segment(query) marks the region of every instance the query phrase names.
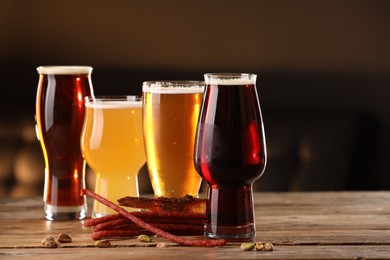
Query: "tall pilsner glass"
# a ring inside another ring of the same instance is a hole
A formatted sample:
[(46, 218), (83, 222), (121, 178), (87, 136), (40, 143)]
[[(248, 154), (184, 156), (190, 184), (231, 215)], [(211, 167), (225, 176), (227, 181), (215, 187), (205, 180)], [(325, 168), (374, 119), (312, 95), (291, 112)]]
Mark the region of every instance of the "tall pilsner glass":
[(266, 147), (261, 112), (255, 83), (257, 75), (236, 73), (228, 74), (205, 74), (206, 87), (197, 128), (194, 156), (194, 160), (197, 171), (209, 186), (208, 192), (207, 219), (205, 226), (205, 235), (212, 238), (224, 238), (228, 240), (252, 240), (255, 236), (255, 229), (252, 186), (253, 182), (261, 176), (265, 168), (266, 162)]
[(69, 219), (81, 219), (85, 217), (87, 209), (86, 200), (84, 196), (80, 196), (80, 190), (85, 187), (85, 162), (82, 156), (79, 143), (85, 111), (84, 102), (84, 97), (88, 95), (93, 95), (93, 91), (91, 77), (92, 68), (85, 66), (42, 66), (37, 68), (39, 75), (39, 81), (36, 100), (36, 119), (37, 133), (42, 149), (45, 162), (44, 208), (46, 219), (50, 220)]
[[(145, 162), (144, 144), (142, 130), (142, 96), (114, 96), (98, 97), (85, 97), (86, 115), (80, 142), (84, 157), (86, 161), (96, 174), (96, 179), (95, 192), (100, 195), (105, 197), (110, 200), (116, 201), (120, 198), (127, 196), (139, 196), (137, 174)], [(92, 214), (92, 217), (99, 217), (114, 213), (114, 211), (100, 203), (95, 201)]]
[(148, 168), (152, 186), (156, 197), (182, 197), (186, 195), (197, 197), (200, 187), (202, 179), (197, 173), (193, 163), (193, 151), (196, 129), (204, 88), (204, 82), (194, 81), (145, 81), (143, 85), (144, 104), (143, 111), (143, 128), (145, 140), (145, 149)]

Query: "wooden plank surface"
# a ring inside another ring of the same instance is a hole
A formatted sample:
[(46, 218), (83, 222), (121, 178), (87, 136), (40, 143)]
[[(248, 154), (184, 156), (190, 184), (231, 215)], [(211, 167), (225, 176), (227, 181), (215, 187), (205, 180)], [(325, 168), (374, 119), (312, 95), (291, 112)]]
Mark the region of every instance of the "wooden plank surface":
[[(220, 248), (193, 248), (174, 245), (166, 248), (155, 248), (156, 243), (165, 240), (157, 237), (151, 244), (141, 244), (135, 239), (112, 240), (114, 247), (105, 249), (94, 247), (94, 241), (90, 239), (91, 229), (83, 227), (83, 221), (47, 221), (43, 219), (43, 204), (40, 198), (33, 198), (20, 200), (8, 199), (0, 201), (0, 258), (24, 257), (30, 259), (51, 259), (59, 255), (63, 259), (81, 258), (91, 256), (98, 259), (146, 258), (151, 259), (181, 259), (185, 257), (193, 259), (260, 259), (355, 259), (359, 257), (378, 259), (390, 258), (390, 192), (306, 192), (302, 193), (255, 193), (255, 204), (257, 235), (256, 240), (264, 242), (272, 242), (276, 249), (272, 252), (246, 252), (239, 250), (240, 243), (231, 243), (227, 246)], [(39, 242), (47, 235), (56, 235), (62, 232), (68, 234), (73, 238), (73, 242), (69, 244), (63, 244), (63, 248), (51, 249), (44, 248)]]
[(273, 252), (257, 251), (241, 251), (239, 247), (228, 246), (221, 248), (193, 248), (189, 249), (180, 247), (157, 248), (145, 247), (121, 247), (104, 249), (98, 248), (69, 248), (43, 249), (39, 248), (26, 250), (14, 249), (0, 249), (0, 258), (8, 259), (17, 258), (36, 260), (47, 259), (83, 259), (96, 260), (100, 259), (104, 260), (131, 259), (152, 259), (170, 260), (185, 259), (189, 260), (196, 259), (233, 259), (237, 260), (242, 259), (344, 259), (389, 259), (389, 248), (386, 246), (370, 246), (366, 247), (352, 246), (277, 246)]

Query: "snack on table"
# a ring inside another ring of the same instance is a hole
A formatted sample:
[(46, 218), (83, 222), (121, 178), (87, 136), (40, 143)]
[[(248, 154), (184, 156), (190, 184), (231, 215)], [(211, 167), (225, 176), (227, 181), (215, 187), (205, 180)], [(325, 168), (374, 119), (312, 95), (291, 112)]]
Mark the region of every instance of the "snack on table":
[[(107, 221), (115, 221), (121, 218), (125, 218), (129, 220), (138, 226), (137, 232), (141, 231), (145, 234), (146, 231), (165, 238), (172, 242), (182, 245), (188, 246), (211, 247), (216, 247), (226, 245), (227, 241), (223, 239), (217, 239), (213, 240), (207, 239), (195, 239), (178, 236), (164, 230), (144, 221), (133, 213), (127, 211), (116, 204), (104, 198), (93, 192), (86, 189), (82, 189), (81, 194), (83, 195), (87, 195), (91, 197), (114, 210), (120, 214), (121, 216), (114, 215), (106, 218)], [(136, 236), (141, 234), (139, 233), (135, 234), (130, 230), (125, 228), (129, 227), (124, 227), (125, 230), (117, 230), (118, 232), (110, 229), (108, 230), (97, 231), (92, 234), (92, 238), (96, 240), (106, 236), (108, 232), (111, 236)], [(164, 212), (166, 213), (160, 212), (166, 214), (173, 214), (173, 212)], [(149, 212), (156, 215), (159, 215), (155, 212)], [(98, 233), (101, 232), (106, 233), (105, 235), (101, 236), (102, 233)], [(191, 214), (200, 215), (195, 213), (190, 213), (189, 217)], [(91, 226), (91, 223), (86, 224)], [(112, 233), (116, 233), (115, 235)]]
[(121, 198), (118, 201), (119, 205), (123, 206), (143, 209), (147, 209), (151, 211), (172, 212), (177, 212), (200, 213), (205, 214), (206, 209), (206, 205), (207, 199), (196, 198), (189, 195), (187, 195), (181, 198), (173, 198), (159, 197), (155, 198), (133, 197), (129, 196)]

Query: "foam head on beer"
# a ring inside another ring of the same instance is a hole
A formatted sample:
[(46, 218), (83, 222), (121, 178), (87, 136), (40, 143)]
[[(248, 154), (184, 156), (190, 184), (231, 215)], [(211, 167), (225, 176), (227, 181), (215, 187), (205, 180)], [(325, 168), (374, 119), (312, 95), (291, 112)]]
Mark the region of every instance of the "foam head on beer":
[(143, 87), (143, 92), (155, 93), (166, 94), (184, 94), (199, 93), (203, 93), (204, 89), (204, 86), (197, 81), (183, 81), (167, 82), (161, 81), (163, 82), (144, 82)]
[(222, 76), (221, 74), (217, 74), (209, 73), (207, 78), (206, 76), (205, 80), (206, 84), (211, 85), (229, 85), (233, 86), (242, 85), (248, 85), (253, 84), (256, 80), (256, 75), (252, 74), (241, 74), (242, 77), (240, 78), (237, 77), (237, 74), (229, 74)]
[(43, 74), (47, 74), (66, 75), (72, 75), (85, 74), (89, 74), (91, 73), (93, 68), (89, 66), (41, 66), (37, 68), (38, 73)]
[(92, 107), (96, 109), (111, 109), (130, 108), (142, 108), (142, 102), (132, 101), (128, 102), (124, 101), (123, 102), (119, 101), (102, 101), (104, 102), (95, 101), (95, 103), (86, 103), (85, 106), (88, 107)]

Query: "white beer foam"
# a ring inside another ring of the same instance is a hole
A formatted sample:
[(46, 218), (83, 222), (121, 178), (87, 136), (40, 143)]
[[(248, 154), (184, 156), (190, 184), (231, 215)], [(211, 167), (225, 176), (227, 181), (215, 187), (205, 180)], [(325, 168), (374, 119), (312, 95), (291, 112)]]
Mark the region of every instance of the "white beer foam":
[(113, 109), (132, 108), (142, 108), (142, 101), (92, 101), (94, 102), (89, 102), (85, 103), (85, 105), (87, 108), (108, 109)]
[(143, 92), (153, 93), (164, 94), (186, 94), (203, 93), (204, 91), (204, 85), (200, 84), (192, 83), (184, 83), (181, 85), (178, 83), (172, 83), (172, 84), (164, 82), (157, 82), (159, 83), (143, 84)]
[(68, 75), (85, 74), (89, 74), (91, 73), (93, 68), (89, 66), (41, 66), (37, 68), (38, 73), (41, 74), (49, 74)]
[(213, 78), (210, 78), (206, 79), (206, 84), (217, 85), (249, 85), (254, 84), (256, 83), (252, 80), (246, 79), (239, 79), (241, 78), (233, 79), (229, 79)]

